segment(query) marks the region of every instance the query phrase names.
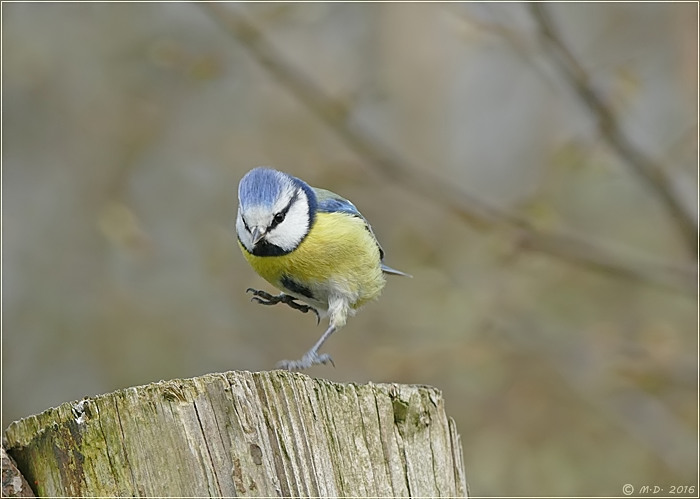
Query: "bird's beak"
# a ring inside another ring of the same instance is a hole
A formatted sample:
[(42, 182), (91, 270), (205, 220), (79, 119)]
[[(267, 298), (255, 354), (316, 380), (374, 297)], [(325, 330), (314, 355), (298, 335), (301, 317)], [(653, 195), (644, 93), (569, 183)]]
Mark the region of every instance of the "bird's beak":
[(258, 226), (254, 226), (252, 230), (252, 234), (251, 232), (252, 237), (253, 245), (257, 245), (260, 240), (264, 237), (266, 233), (265, 229)]

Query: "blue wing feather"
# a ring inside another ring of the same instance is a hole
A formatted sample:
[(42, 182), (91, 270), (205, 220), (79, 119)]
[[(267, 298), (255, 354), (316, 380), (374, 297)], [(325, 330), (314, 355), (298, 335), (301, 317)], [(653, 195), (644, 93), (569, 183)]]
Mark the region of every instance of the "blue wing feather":
[(322, 189), (314, 188), (317, 198), (318, 203), (317, 210), (324, 212), (340, 212), (345, 213), (365, 219), (364, 218), (354, 205), (348, 200), (329, 191)]
[[(328, 190), (317, 188), (312, 188), (317, 198), (317, 210), (323, 212), (340, 212), (355, 216), (363, 220), (367, 229), (373, 237), (379, 249), (381, 261), (384, 257), (384, 252), (375, 235), (369, 223), (352, 202)], [(400, 275), (411, 277), (410, 275), (385, 265), (382, 260), (381, 266), (382, 271), (389, 274)]]

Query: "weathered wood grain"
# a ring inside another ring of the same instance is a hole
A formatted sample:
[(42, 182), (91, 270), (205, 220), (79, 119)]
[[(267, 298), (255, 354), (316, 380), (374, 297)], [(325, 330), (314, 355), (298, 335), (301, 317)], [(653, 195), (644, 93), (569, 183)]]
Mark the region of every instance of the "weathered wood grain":
[(460, 440), (452, 420), (446, 416), (441, 393), (433, 387), (389, 384), (340, 384), (284, 371), (259, 372), (230, 372), (134, 387), (60, 406), (11, 424), (5, 433), (5, 446), (39, 496), (445, 496), (467, 496)]

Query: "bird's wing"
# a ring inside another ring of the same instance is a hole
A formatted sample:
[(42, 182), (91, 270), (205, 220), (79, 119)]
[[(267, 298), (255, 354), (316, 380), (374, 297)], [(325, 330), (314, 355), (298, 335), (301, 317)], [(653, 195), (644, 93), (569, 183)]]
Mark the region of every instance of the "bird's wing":
[(368, 221), (359, 211), (352, 202), (333, 192), (323, 189), (317, 188), (313, 188), (316, 195), (318, 204), (317, 209), (322, 212), (340, 212), (355, 216), (363, 220), (367, 229), (374, 239), (379, 249), (382, 271), (389, 274), (400, 275), (410, 277), (410, 275), (390, 267), (383, 263), (384, 255), (384, 251), (377, 239)]
[(363, 220), (367, 229), (373, 237), (380, 251), (380, 259), (383, 260), (384, 256), (384, 252), (375, 235), (367, 219), (360, 213), (353, 203), (339, 195), (327, 190), (318, 188), (313, 188), (316, 195), (318, 204), (317, 209), (322, 212), (340, 212), (355, 216)]
[(361, 218), (367, 222), (352, 202), (328, 190), (317, 188), (313, 188), (317, 198), (318, 206), (318, 210), (324, 212), (343, 212)]

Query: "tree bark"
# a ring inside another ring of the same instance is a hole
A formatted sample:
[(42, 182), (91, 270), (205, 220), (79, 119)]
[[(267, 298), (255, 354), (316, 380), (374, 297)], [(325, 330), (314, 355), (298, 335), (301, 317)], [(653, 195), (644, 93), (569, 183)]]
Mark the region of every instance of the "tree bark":
[(0, 459), (2, 467), (2, 482), (1, 497), (35, 497), (32, 490), (26, 480), (17, 468), (13, 459), (5, 452), (4, 448), (0, 448)]
[(433, 387), (390, 384), (339, 384), (285, 371), (255, 372), (230, 372), (134, 387), (60, 406), (10, 424), (5, 433), (5, 447), (39, 496), (467, 496), (461, 445), (453, 420), (446, 416), (442, 394)]

